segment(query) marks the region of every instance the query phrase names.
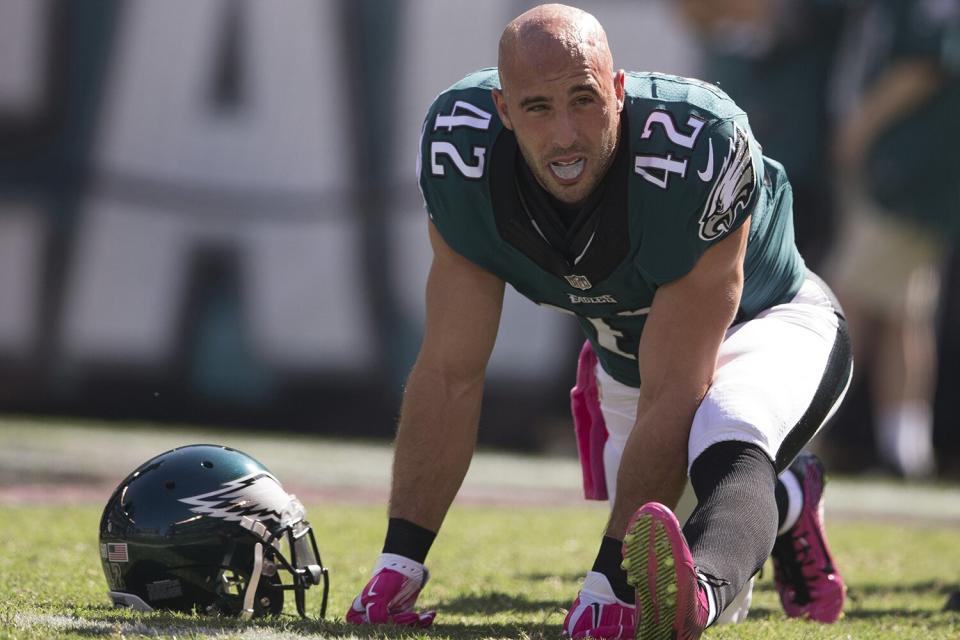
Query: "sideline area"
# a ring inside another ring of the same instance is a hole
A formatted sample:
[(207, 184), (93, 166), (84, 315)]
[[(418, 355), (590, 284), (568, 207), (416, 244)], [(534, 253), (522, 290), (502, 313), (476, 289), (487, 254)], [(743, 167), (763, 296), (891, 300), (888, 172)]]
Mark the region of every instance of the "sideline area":
[[(276, 474), (287, 489), (308, 502), (331, 500), (342, 502), (382, 502), (387, 496), (392, 456), (388, 442), (354, 441), (301, 435), (270, 435), (182, 426), (64, 420), (42, 420), (0, 416), (0, 504), (96, 501), (106, 500), (110, 490), (137, 465), (170, 448), (193, 443), (215, 443), (235, 447), (257, 458)], [(461, 502), (491, 504), (582, 505), (579, 464), (572, 456), (535, 456), (481, 450), (475, 457), (461, 492)], [(960, 486), (943, 484), (908, 484), (889, 479), (862, 477), (834, 477), (828, 486), (827, 518), (878, 518), (909, 521), (960, 522)], [(595, 502), (597, 508), (605, 508), (605, 503)]]

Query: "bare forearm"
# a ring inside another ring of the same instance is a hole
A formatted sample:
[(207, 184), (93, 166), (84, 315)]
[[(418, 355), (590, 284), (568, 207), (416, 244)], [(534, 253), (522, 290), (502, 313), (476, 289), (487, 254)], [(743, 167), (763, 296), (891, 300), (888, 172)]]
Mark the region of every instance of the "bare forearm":
[(660, 289), (655, 297), (638, 351), (641, 385), (636, 421), (626, 443), (618, 472), (616, 497), (607, 531), (611, 537), (621, 538), (634, 511), (648, 501), (656, 501), (674, 509), (682, 493), (686, 479), (688, 445), (693, 419), (713, 380), (719, 350), (727, 329), (734, 319), (743, 287), (743, 260), (746, 250), (750, 222), (748, 218), (740, 228), (705, 252), (693, 270), (685, 277)]
[(476, 440), (483, 386), (482, 375), (471, 381), (452, 383), (440, 373), (418, 363), (411, 373), (405, 393), (396, 442), (389, 516), (403, 518), (433, 531), (438, 531), (448, 509), (461, 485), (470, 463)]
[(664, 403), (659, 404), (642, 411), (627, 441), (618, 473), (616, 498), (608, 525), (607, 535), (618, 539), (623, 537), (629, 519), (638, 507), (649, 501), (659, 502), (674, 509), (685, 487), (689, 435), (694, 411), (684, 411)]

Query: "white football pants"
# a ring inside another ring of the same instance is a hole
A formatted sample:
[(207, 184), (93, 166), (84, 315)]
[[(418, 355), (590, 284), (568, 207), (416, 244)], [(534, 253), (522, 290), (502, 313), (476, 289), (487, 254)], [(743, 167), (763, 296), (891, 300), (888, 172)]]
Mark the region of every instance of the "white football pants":
[[(838, 320), (829, 296), (815, 281), (807, 279), (790, 302), (770, 308), (751, 320), (735, 325), (728, 330), (719, 352), (714, 380), (693, 419), (688, 449), (688, 468), (701, 453), (714, 444), (730, 440), (755, 444), (775, 460), (786, 436), (805, 413), (819, 387), (837, 336)], [(617, 473), (626, 441), (635, 423), (639, 390), (614, 380), (598, 363), (596, 373), (601, 409), (608, 433), (603, 453), (607, 489), (611, 506), (615, 498)], [(739, 622), (746, 618), (754, 585), (752, 579), (718, 619), (717, 623)], [(689, 481), (675, 512), (681, 524), (685, 523), (696, 505), (696, 498)], [(829, 412), (828, 419), (842, 402), (845, 389)]]

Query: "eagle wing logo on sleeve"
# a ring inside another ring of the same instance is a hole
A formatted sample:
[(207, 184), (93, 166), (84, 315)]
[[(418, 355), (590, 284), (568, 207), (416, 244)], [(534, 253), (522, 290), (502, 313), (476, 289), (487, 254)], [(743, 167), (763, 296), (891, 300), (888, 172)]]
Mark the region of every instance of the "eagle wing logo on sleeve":
[(735, 124), (734, 136), (729, 139), (729, 148), (718, 175), (709, 194), (703, 211), (699, 220), (699, 237), (703, 240), (713, 240), (729, 230), (737, 218), (748, 205), (756, 184), (756, 174), (750, 152), (749, 140), (744, 130)]

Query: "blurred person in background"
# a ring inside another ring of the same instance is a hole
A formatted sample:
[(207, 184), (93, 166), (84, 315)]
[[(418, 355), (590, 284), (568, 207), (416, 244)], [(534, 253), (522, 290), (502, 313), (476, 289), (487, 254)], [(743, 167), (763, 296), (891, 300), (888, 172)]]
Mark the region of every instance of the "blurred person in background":
[[(824, 472), (816, 458), (799, 452), (839, 405), (853, 371), (844, 318), (827, 287), (806, 268), (792, 238), (792, 193), (781, 164), (763, 156), (741, 108), (714, 85), (670, 75), (616, 71), (603, 29), (592, 15), (564, 5), (540, 5), (512, 21), (501, 36), (498, 68), (472, 73), (436, 98), (424, 122), (419, 170), (434, 255), (426, 290), (425, 338), (406, 387), (396, 441), (388, 526), (384, 545), (369, 581), (345, 614), (350, 623), (429, 626), (436, 612), (413, 609), (429, 574), (423, 564), (469, 466), (476, 439), (486, 365), (499, 328), (505, 281), (535, 302), (575, 314), (588, 340), (581, 353), (573, 404), (588, 497), (611, 500), (611, 515), (597, 557), (564, 621), (564, 632), (574, 637), (697, 637), (731, 608), (743, 618), (737, 597), (773, 551), (780, 598), (788, 614), (831, 623), (841, 615), (845, 590), (824, 539), (820, 510)], [(698, 503), (682, 529), (673, 512), (689, 476)]]
[(833, 104), (839, 121), (834, 151), (843, 221), (828, 272), (848, 315), (859, 371), (869, 375), (876, 444), (883, 464), (895, 473), (912, 479), (935, 473), (933, 400), (937, 362), (935, 327), (941, 272), (952, 236), (960, 224), (960, 86), (960, 0), (878, 0), (870, 2), (852, 2), (833, 83)]
[(819, 269), (828, 251), (835, 226), (831, 167), (823, 159), (829, 155), (830, 128), (827, 105), (829, 79), (843, 22), (844, 3), (828, 0), (680, 0), (677, 4), (680, 14), (694, 30), (703, 49), (703, 78), (719, 86), (749, 114), (751, 127), (766, 154), (784, 164), (794, 193), (794, 223), (797, 245), (808, 266), (815, 270)]

